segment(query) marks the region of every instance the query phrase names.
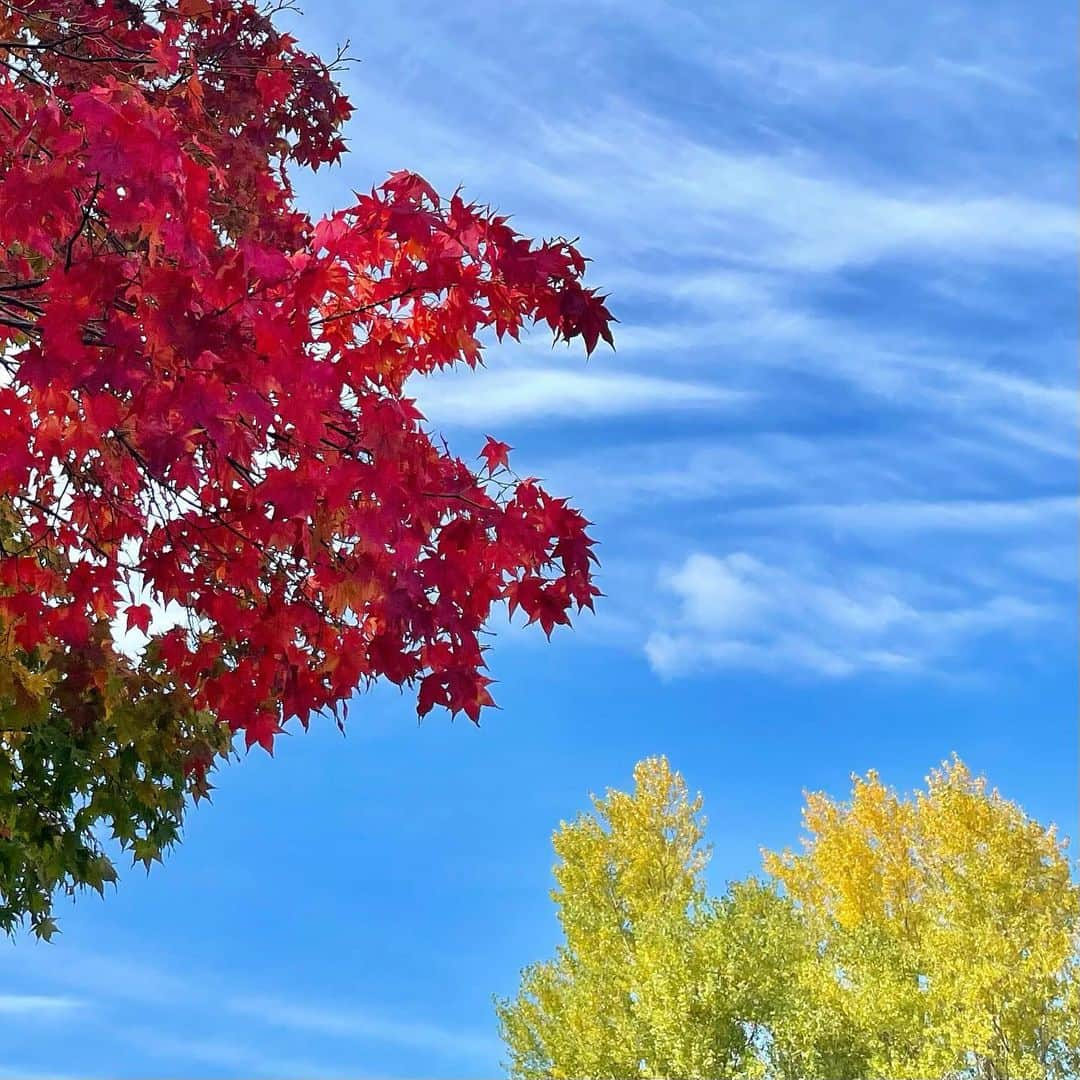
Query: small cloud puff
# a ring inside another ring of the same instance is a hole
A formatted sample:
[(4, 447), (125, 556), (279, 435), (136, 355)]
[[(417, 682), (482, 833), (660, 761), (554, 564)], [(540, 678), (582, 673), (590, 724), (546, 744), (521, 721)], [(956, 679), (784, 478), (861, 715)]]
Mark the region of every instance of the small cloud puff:
[(953, 597), (950, 602), (913, 579), (865, 568), (846, 571), (841, 580), (812, 567), (796, 571), (764, 562), (742, 551), (720, 557), (700, 552), (691, 554), (678, 568), (663, 573), (660, 586), (675, 603), (674, 615), (649, 635), (644, 650), (654, 670), (667, 678), (720, 667), (805, 673), (838, 679), (867, 671), (929, 670), (937, 659), (952, 654), (986, 633), (1007, 629), (1012, 631), (1052, 616), (1050, 608), (1015, 596)]

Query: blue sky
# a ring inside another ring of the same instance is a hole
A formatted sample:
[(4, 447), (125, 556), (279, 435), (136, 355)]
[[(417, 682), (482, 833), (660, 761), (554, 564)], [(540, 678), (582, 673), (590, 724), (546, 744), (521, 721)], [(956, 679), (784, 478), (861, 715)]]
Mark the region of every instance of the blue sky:
[(290, 19), (303, 43), (325, 53), (346, 36), (363, 62), (344, 79), (358, 109), (345, 167), (298, 183), (306, 207), (331, 208), (402, 166), (510, 212), (525, 233), (577, 235), (620, 321), (617, 353), (552, 350), (543, 336), (491, 354), (487, 369), (416, 386), (421, 406), (463, 457), (476, 455), (488, 430), (514, 444), (517, 471), (541, 476), (595, 520), (606, 596), (598, 614), (552, 640), (502, 625), (491, 658), (501, 708), (479, 729), (434, 715), (418, 728), (410, 699), (382, 690), (354, 703), (344, 740), (328, 722), (281, 742), (274, 761), (258, 751), (222, 775), (213, 806), (193, 813), (183, 846), (149, 876), (131, 869), (116, 893), (60, 905), (62, 934), (48, 947), (24, 938), (0, 947), (0, 1077), (497, 1076), (500, 1057), (490, 997), (513, 992), (519, 967), (551, 954), (557, 931), (549, 898), (552, 829), (585, 806), (587, 791), (626, 785), (637, 758), (664, 752), (707, 799), (714, 889), (758, 866), (758, 847), (795, 843), (803, 788), (846, 793), (849, 773), (874, 768), (905, 789), (954, 750), (1038, 818), (1077, 835), (1076, 13), (1061, 3), (749, 3), (578, 2), (369, 5), (308, 1), (306, 15)]

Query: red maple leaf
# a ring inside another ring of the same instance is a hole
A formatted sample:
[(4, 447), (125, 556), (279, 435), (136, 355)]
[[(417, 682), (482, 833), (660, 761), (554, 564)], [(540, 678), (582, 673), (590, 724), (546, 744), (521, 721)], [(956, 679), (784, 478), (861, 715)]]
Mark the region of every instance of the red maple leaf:
[(134, 628), (148, 634), (152, 615), (150, 607), (145, 604), (134, 604), (128, 606), (125, 611), (126, 629), (130, 631)]
[(489, 473), (494, 473), (497, 468), (502, 467), (506, 468), (509, 464), (509, 453), (513, 448), (505, 442), (497, 440), (489, 434), (479, 456), (485, 460)]

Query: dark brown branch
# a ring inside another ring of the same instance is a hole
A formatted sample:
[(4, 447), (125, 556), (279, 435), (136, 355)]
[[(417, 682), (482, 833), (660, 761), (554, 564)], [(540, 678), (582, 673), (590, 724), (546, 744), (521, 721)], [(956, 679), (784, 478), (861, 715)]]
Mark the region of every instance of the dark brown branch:
[(94, 187), (84, 207), (80, 222), (75, 232), (68, 241), (66, 247), (65, 270), (71, 269), (74, 245), (86, 227), (98, 195), (101, 190), (100, 172), (96, 177)]

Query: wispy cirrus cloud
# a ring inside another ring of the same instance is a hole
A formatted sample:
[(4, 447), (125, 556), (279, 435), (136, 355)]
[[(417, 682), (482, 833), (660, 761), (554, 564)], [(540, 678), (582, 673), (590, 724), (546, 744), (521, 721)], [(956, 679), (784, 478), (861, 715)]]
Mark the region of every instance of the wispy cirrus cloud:
[(18, 1017), (24, 1019), (45, 1019), (60, 1016), (85, 1007), (87, 1003), (81, 999), (65, 996), (13, 993), (0, 993), (0, 1016)]
[(915, 533), (965, 532), (994, 533), (1002, 531), (1068, 528), (1077, 525), (1080, 502), (1077, 497), (1063, 495), (1020, 499), (894, 500), (822, 504), (816, 503), (795, 503), (744, 511), (735, 516), (740, 521), (803, 523), (859, 534), (886, 534), (897, 539)]
[(430, 1023), (421, 1019), (403, 1020), (340, 1004), (323, 1004), (257, 995), (230, 998), (225, 1004), (228, 1011), (264, 1025), (346, 1040), (359, 1044), (390, 1044), (424, 1052), (442, 1059), (488, 1062), (498, 1055), (502, 1045), (495, 1039)]
[(521, 423), (551, 419), (572, 420), (691, 410), (730, 410), (747, 402), (751, 394), (704, 383), (626, 373), (594, 373), (527, 368), (455, 373), (427, 379), (410, 386), (424, 414), (438, 423), (471, 426), (515, 421)]
[[(634, 253), (677, 248), (683, 258), (714, 258), (748, 269), (820, 274), (902, 255), (960, 258), (967, 261), (1053, 257), (1069, 259), (1077, 239), (1072, 204), (995, 189), (993, 181), (976, 186), (963, 181), (952, 190), (895, 180), (890, 184), (843, 171), (804, 148), (769, 153), (724, 147), (695, 139), (657, 116), (615, 102), (591, 121), (543, 127), (537, 182), (571, 206), (585, 207), (600, 245), (609, 240)], [(671, 207), (674, 213), (641, 214), (642, 206)], [(604, 199), (594, 197), (603, 180)]]
[[(0, 994), (0, 1016), (23, 1019), (68, 1017), (73, 1010), (86, 1010), (99, 1031), (111, 1031), (118, 1041), (168, 1064), (168, 1073), (177, 1073), (194, 1064), (238, 1074), (274, 1078), (301, 1075), (322, 1078), (367, 1076), (370, 1070), (357, 1064), (377, 1050), (392, 1047), (434, 1061), (468, 1064), (487, 1063), (498, 1058), (500, 1044), (494, 1038), (469, 1030), (446, 1027), (421, 1014), (404, 1016), (367, 1008), (362, 1003), (342, 998), (332, 1004), (292, 998), (283, 993), (253, 992), (242, 980), (213, 970), (175, 969), (146, 956), (134, 960), (106, 953), (68, 952), (65, 956), (32, 965), (36, 976), (77, 991), (93, 991), (93, 1001), (68, 994)], [(296, 1034), (321, 1037), (318, 1056), (301, 1057), (289, 1050), (278, 1051), (276, 1047), (293, 1045)], [(133, 1002), (160, 1022), (133, 1024), (128, 1020)]]
[(86, 1074), (60, 1073), (53, 1070), (41, 1070), (31, 1067), (26, 1067), (18, 1065), (9, 1064), (0, 1066), (0, 1080), (85, 1080)]
[[(375, 54), (354, 85), (364, 110), (384, 120), (356, 149), (376, 169), (399, 166), (397, 130), (414, 132), (418, 165), (446, 188), (468, 177), (470, 194), (516, 209), (526, 231), (581, 233), (598, 281), (615, 289), (620, 353), (602, 357), (597, 372), (484, 371), (474, 380), (441, 379), (421, 390), (435, 419), (461, 417), (464, 424), (486, 407), (494, 420), (512, 424), (579, 415), (602, 420), (654, 414), (658, 422), (674, 409), (739, 406), (743, 413), (767, 413), (786, 397), (785, 375), (818, 380), (820, 393), (835, 396), (838, 379), (848, 390), (890, 403), (909, 393), (911, 410), (928, 409), (1043, 452), (1066, 447), (1073, 433), (1072, 386), (1060, 362), (1072, 342), (1030, 339), (1017, 358), (976, 345), (945, 318), (898, 330), (864, 308), (866, 296), (829, 294), (852, 274), (886, 266), (902, 285), (1003, 312), (1020, 298), (999, 280), (1004, 269), (1069, 271), (1077, 239), (1068, 157), (1051, 149), (1054, 165), (1020, 162), (989, 135), (964, 142), (940, 122), (943, 110), (968, 132), (993, 106), (1029, 110), (1025, 124), (1046, 116), (1047, 87), (1057, 85), (1024, 41), (1046, 34), (997, 13), (980, 24), (979, 49), (965, 54), (936, 34), (905, 38), (903, 48), (881, 49), (879, 16), (850, 20), (853, 37), (835, 35), (837, 13), (807, 13), (789, 33), (762, 35), (758, 6), (730, 4), (721, 16), (670, 2), (563, 11), (568, 37), (553, 41), (544, 20), (482, 4), (467, 16), (445, 18), (433, 4), (377, 25), (384, 55)], [(695, 94), (694, 123), (666, 99), (612, 78), (623, 55), (693, 58), (685, 89)], [(870, 151), (874, 144), (805, 118), (802, 108), (833, 115), (841, 101), (859, 124), (881, 114), (883, 96), (890, 112), (880, 122), (914, 154), (893, 165)], [(457, 86), (465, 69), (490, 108), (483, 138), (450, 92), (430, 97), (431, 87)], [(745, 97), (760, 111), (753, 126), (721, 117)], [(570, 64), (577, 74), (577, 96), (562, 102), (559, 77)], [(433, 20), (451, 31), (432, 39), (409, 28)], [(524, 71), (508, 60), (519, 48), (539, 61)], [(951, 5), (947, 17), (967, 26), (971, 12)], [(747, 392), (742, 402), (716, 397), (716, 390)], [(1049, 345), (1049, 363), (1031, 363), (1041, 344)], [(641, 377), (684, 383), (650, 388)], [(926, 297), (915, 292), (906, 307), (917, 311)], [(497, 47), (512, 29), (514, 53)], [(691, 366), (693, 375), (658, 374)]]
[(679, 438), (624, 441), (583, 454), (552, 456), (527, 463), (528, 471), (544, 477), (607, 519), (630, 517), (647, 507), (684, 503), (712, 509), (710, 522), (727, 530), (785, 529), (794, 524), (821, 529), (886, 533), (893, 529), (907, 533), (940, 528), (1000, 534), (1024, 528), (1023, 540), (1070, 527), (1079, 510), (1066, 474), (1057, 478), (1058, 460), (1071, 462), (1067, 441), (1051, 445), (1041, 464), (1046, 481), (1039, 493), (1015, 490), (1041, 455), (1032, 447), (920, 429), (908, 437), (901, 457), (891, 444), (868, 432), (829, 437), (746, 427)]
[[(50, 1029), (63, 1024), (63, 1030), (70, 1031), (73, 1017), (80, 1014), (93, 1015), (90, 1003), (84, 999), (68, 995), (0, 992), (0, 1023), (6, 1024), (12, 1031), (17, 1025), (21, 1030), (38, 1031), (43, 1027)], [(17, 1064), (9, 1057), (0, 1067), (0, 1080), (74, 1080), (73, 1074), (45, 1070), (29, 1064)]]
[(356, 1080), (370, 1074), (354, 1064), (345, 1065), (279, 1052), (267, 1047), (263, 1040), (224, 1037), (220, 1038), (167, 1033), (159, 1027), (131, 1026), (122, 1031), (123, 1040), (159, 1061), (165, 1061), (170, 1075), (181, 1071), (178, 1066), (207, 1066), (220, 1073), (223, 1069), (234, 1075), (255, 1076), (269, 1080), (287, 1080), (300, 1076), (314, 1080)]

